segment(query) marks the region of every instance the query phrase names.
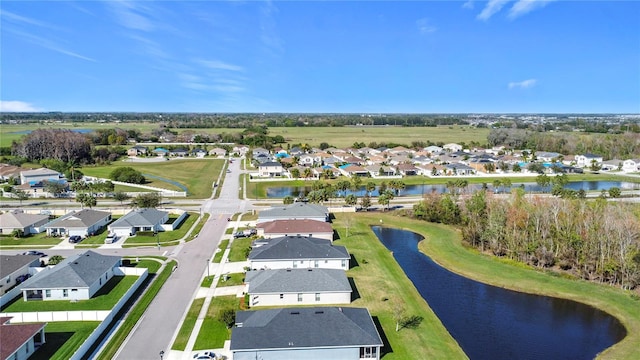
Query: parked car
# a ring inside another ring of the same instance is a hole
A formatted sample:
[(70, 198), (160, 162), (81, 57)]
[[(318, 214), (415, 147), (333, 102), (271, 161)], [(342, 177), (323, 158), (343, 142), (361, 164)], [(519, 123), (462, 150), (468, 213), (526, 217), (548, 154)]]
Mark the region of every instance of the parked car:
[(78, 235), (74, 235), (69, 237), (69, 242), (72, 243), (77, 243), (81, 241), (82, 241), (82, 237)]
[(42, 257), (46, 257), (47, 255), (44, 253), (39, 251), (31, 250), (29, 251), (23, 252), (22, 255), (34, 255)]
[(115, 243), (118, 239), (117, 235), (112, 233), (109, 233), (105, 239), (105, 243), (107, 244), (110, 244)]
[(241, 238), (249, 236), (247, 235), (243, 232), (243, 231), (239, 231), (233, 234), (234, 238)]
[(16, 283), (19, 284), (23, 282), (28, 279), (31, 275), (29, 274), (23, 274), (25, 275), (21, 275), (16, 278)]

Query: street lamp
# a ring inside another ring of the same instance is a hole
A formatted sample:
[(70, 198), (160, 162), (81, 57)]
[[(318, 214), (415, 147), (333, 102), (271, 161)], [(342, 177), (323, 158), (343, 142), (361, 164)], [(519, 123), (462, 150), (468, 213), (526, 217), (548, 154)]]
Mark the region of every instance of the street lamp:
[(162, 350), (159, 352), (160, 358), (160, 360), (162, 360), (165, 352)]
[(207, 258), (206, 260), (205, 258), (207, 265), (207, 277), (210, 277), (210, 265), (209, 261), (211, 261)]

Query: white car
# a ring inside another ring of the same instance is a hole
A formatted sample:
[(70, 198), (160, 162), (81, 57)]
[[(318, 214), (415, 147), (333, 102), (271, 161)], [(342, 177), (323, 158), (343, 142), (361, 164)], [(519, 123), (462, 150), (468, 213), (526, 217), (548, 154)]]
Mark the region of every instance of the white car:
[(107, 244), (110, 244), (115, 243), (118, 239), (117, 235), (115, 234), (109, 233), (111, 234), (108, 234), (105, 240), (106, 245)]

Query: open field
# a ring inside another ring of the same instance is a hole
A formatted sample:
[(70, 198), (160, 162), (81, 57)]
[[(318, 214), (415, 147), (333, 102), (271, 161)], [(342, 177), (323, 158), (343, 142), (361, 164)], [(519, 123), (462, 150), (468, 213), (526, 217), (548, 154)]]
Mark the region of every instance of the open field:
[(363, 142), (367, 145), (371, 142), (404, 144), (410, 146), (413, 141), (418, 141), (438, 143), (465, 142), (475, 141), (482, 144), (486, 143), (489, 129), (464, 126), (413, 127), (387, 126), (351, 126), (347, 127), (274, 127), (269, 129), (269, 136), (282, 135), (289, 144), (301, 143), (316, 147), (325, 142), (335, 147), (350, 147), (356, 142)]
[[(552, 275), (522, 266), (514, 266), (494, 257), (481, 254), (474, 250), (463, 247), (459, 233), (451, 227), (408, 219), (390, 214), (374, 213), (376, 214), (358, 214), (356, 227), (351, 229), (352, 236), (344, 243), (352, 253), (356, 254), (357, 260), (361, 261), (358, 247), (360, 243), (368, 241), (371, 247), (380, 245), (386, 250), (369, 229), (370, 225), (379, 224), (380, 219), (384, 220), (385, 225), (414, 231), (424, 236), (425, 240), (419, 244), (419, 248), (439, 264), (452, 271), (473, 279), (497, 286), (525, 292), (569, 299), (585, 303), (605, 311), (619, 319), (627, 329), (628, 335), (624, 340), (603, 352), (599, 357), (606, 359), (636, 359), (640, 357), (640, 321), (640, 300), (631, 293), (613, 287), (591, 283), (581, 280), (571, 280)], [(344, 217), (338, 216), (335, 227), (342, 234), (344, 230)], [(361, 295), (364, 291), (358, 277), (354, 276)], [(350, 241), (353, 237), (357, 241)]]
[[(212, 185), (219, 175), (224, 162), (223, 160), (203, 159), (173, 160), (155, 163), (142, 163), (119, 161), (107, 166), (83, 167), (82, 172), (86, 175), (104, 178), (109, 178), (109, 174), (118, 167), (131, 167), (139, 171), (144, 174), (148, 174), (164, 178), (178, 183), (184, 186), (188, 189), (188, 197), (199, 198), (207, 198), (211, 197), (212, 191)], [(181, 189), (175, 185), (158, 179), (149, 179), (150, 183), (145, 185), (180, 191)]]

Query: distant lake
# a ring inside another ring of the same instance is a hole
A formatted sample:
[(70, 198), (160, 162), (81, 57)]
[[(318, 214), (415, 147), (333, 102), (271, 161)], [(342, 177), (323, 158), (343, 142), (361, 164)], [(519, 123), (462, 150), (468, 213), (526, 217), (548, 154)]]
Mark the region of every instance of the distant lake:
[(440, 266), (418, 250), (418, 243), (423, 239), (420, 235), (410, 231), (374, 226), (373, 231), (383, 244), (389, 249), (408, 277), (450, 333), (458, 342), (470, 359), (489, 359), (493, 360), (530, 359), (534, 360), (545, 359), (593, 359), (600, 352), (623, 339), (627, 332), (617, 319), (600, 310), (575, 301), (522, 293), (484, 284), (453, 273)]
[[(640, 189), (640, 184), (620, 181), (574, 181), (567, 184), (565, 188), (576, 190), (595, 191), (608, 190), (613, 187), (617, 187), (625, 190)], [(267, 198), (282, 198), (288, 196), (298, 197), (306, 195), (312, 190), (311, 186), (302, 186), (298, 187), (292, 186), (271, 186), (266, 189)], [(448, 192), (446, 185), (442, 184), (425, 185), (419, 184), (417, 185), (407, 185), (406, 188), (400, 191), (398, 196), (412, 196), (428, 194), (433, 192), (440, 193)], [(549, 192), (551, 187), (544, 189), (535, 183), (516, 183), (509, 187), (499, 187), (495, 190), (500, 193), (506, 192), (510, 192), (510, 189), (524, 186), (525, 192), (535, 192), (540, 193), (544, 191)], [(355, 192), (349, 190), (342, 192), (337, 196), (345, 196), (349, 194), (355, 194), (360, 197), (366, 195), (366, 191), (364, 187)], [(476, 191), (482, 189), (482, 184), (471, 184), (467, 187), (467, 191)], [(371, 193), (371, 196), (378, 196), (379, 194), (377, 189)], [(491, 190), (494, 187), (488, 181), (487, 185)]]
[[(94, 130), (92, 129), (79, 129), (73, 128), (75, 129), (67, 129), (75, 132), (84, 134), (94, 132)], [(24, 131), (19, 131), (11, 132), (8, 134), (25, 135), (29, 134), (34, 130), (22, 130)]]

